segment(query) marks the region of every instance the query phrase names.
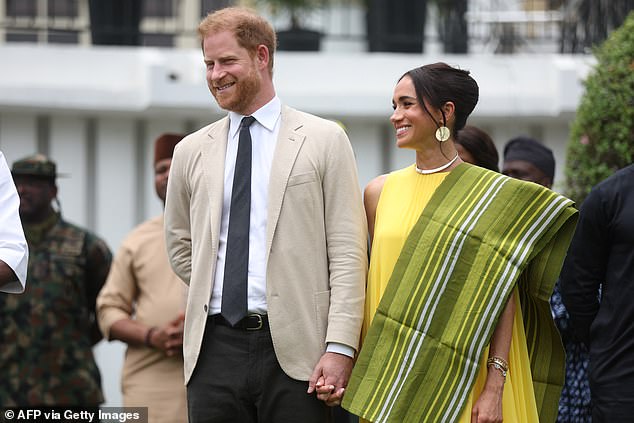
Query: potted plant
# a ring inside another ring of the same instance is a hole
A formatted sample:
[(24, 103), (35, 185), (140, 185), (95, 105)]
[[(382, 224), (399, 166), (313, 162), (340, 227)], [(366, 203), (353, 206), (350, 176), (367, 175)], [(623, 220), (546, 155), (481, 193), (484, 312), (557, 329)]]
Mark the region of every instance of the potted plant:
[(323, 6), (324, 1), (316, 0), (258, 0), (258, 3), (265, 4), (270, 10), (273, 15), (288, 14), (291, 26), (287, 29), (277, 31), (278, 47), (279, 50), (297, 51), (318, 51), (320, 48), (322, 33), (303, 26), (303, 20), (306, 14), (315, 9)]
[(427, 0), (365, 0), (367, 9), (366, 22), (368, 41), (368, 51), (373, 52), (386, 52), (419, 53), (423, 52), (425, 23), (427, 15)]

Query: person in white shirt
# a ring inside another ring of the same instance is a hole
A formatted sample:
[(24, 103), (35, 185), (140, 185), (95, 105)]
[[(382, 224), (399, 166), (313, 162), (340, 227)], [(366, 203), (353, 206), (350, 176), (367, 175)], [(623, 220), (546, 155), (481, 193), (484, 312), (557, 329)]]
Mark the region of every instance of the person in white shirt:
[(19, 206), (20, 200), (9, 169), (2, 152), (0, 152), (0, 291), (10, 293), (20, 293), (24, 291), (25, 287), (28, 263), (28, 249), (19, 215)]

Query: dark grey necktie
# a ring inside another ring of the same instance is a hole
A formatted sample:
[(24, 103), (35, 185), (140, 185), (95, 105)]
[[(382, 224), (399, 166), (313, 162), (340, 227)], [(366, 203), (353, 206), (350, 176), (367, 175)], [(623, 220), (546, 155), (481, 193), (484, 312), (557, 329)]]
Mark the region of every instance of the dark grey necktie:
[(234, 325), (247, 315), (247, 285), (249, 250), (251, 188), (252, 142), (249, 127), (256, 119), (248, 115), (242, 119), (240, 127), (238, 149), (237, 153), (231, 200), (226, 252), (224, 277), (221, 307), (221, 314), (228, 322)]

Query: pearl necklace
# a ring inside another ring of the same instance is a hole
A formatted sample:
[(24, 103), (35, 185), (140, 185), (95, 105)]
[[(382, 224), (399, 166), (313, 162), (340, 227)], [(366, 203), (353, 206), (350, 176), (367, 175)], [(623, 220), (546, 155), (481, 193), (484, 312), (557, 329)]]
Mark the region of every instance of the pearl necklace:
[(415, 169), (417, 173), (422, 174), (430, 174), (442, 171), (450, 167), (458, 158), (458, 154), (456, 154), (456, 156), (446, 164), (436, 168), (432, 169), (421, 169), (416, 165)]

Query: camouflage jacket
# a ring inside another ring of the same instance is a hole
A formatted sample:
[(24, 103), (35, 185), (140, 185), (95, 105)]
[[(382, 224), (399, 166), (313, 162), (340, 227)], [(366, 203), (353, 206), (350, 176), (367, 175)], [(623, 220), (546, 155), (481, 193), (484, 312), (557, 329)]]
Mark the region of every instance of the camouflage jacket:
[(95, 316), (95, 299), (107, 276), (111, 261), (111, 253), (104, 241), (87, 231), (64, 221), (58, 214), (54, 214), (42, 223), (24, 227), (30, 252), (26, 290), (22, 295), (0, 295), (0, 406), (96, 406), (103, 402), (100, 375), (93, 356), (92, 347), (99, 339)]

